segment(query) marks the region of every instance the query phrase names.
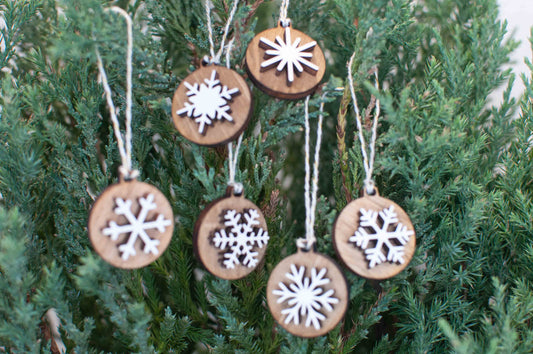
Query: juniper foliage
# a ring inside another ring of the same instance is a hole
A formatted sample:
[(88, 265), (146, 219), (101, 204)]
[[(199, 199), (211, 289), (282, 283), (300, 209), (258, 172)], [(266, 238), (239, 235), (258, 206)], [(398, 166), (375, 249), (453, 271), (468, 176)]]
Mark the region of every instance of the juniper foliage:
[[(270, 272), (282, 258), (296, 251), (295, 239), (304, 233), (302, 102), (274, 100), (253, 88), (254, 114), (244, 138), (236, 179), (243, 182), (247, 197), (263, 209), (271, 236), (264, 264), (243, 280), (224, 281), (207, 274), (193, 253), (192, 234), (196, 219), (204, 206), (224, 193), (228, 176), (227, 149), (197, 147), (176, 133), (170, 117), (170, 100), (179, 82), (198, 65), (209, 50), (203, 1), (183, 0), (0, 0), (0, 10), (6, 25), (1, 29), (0, 156), (0, 346), (7, 352), (58, 351), (47, 335), (45, 312), (54, 307), (61, 321), (60, 334), (68, 352), (160, 352), (271, 353), (429, 352), (488, 353), (529, 352), (532, 346), (533, 280), (533, 228), (532, 77), (522, 77), (527, 89), (519, 103), (509, 96), (515, 77), (502, 68), (516, 43), (503, 40), (507, 25), (497, 19), (496, 1), (409, 0), (303, 0), (291, 3), (289, 14), (294, 27), (316, 39), (327, 54), (328, 68), (320, 93), (326, 93), (326, 113), (316, 225), (319, 251), (332, 256), (331, 227), (337, 213), (358, 195), (364, 176), (346, 76), (346, 61), (356, 51), (353, 73), (363, 117), (369, 116), (376, 97), (382, 103), (375, 176), (380, 193), (401, 205), (410, 215), (417, 233), (417, 251), (408, 268), (394, 278), (379, 282), (364, 280), (344, 269), (350, 288), (350, 304), (343, 322), (327, 335), (316, 339), (298, 339), (276, 325), (265, 303), (265, 288)], [(95, 47), (101, 51), (117, 105), (123, 113), (125, 105), (125, 23), (105, 9), (113, 4), (125, 8), (134, 20), (133, 157), (141, 179), (155, 185), (167, 196), (178, 219), (170, 247), (158, 260), (144, 269), (129, 271), (114, 269), (99, 258), (89, 246), (86, 224), (89, 210), (97, 195), (116, 180), (120, 160), (96, 67)], [(257, 32), (276, 25), (278, 1), (242, 0), (235, 17), (232, 66), (243, 75), (245, 47)], [(219, 42), (232, 0), (213, 0), (214, 37)], [(501, 84), (508, 84), (502, 103), (495, 106), (488, 101), (489, 94)], [(315, 123), (321, 94), (311, 98), (311, 121)], [(383, 90), (373, 89), (372, 75), (376, 67)]]

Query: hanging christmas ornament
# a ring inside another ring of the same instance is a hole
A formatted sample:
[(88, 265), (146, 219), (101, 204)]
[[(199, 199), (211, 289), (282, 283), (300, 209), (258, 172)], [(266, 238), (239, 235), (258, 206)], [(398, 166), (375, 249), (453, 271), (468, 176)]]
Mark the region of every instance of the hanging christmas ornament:
[(283, 0), (280, 11), (280, 19), (278, 27), (266, 30), (255, 36), (250, 43), (246, 52), (246, 66), (248, 74), (256, 86), (269, 95), (284, 99), (296, 99), (304, 97), (312, 93), (322, 80), (326, 67), (325, 58), (317, 42), (302, 32), (292, 28), (291, 21), (287, 17), (287, 11), (290, 0)]
[(173, 215), (171, 206), (162, 193), (152, 185), (134, 180), (124, 180), (119, 183), (112, 185), (105, 189), (95, 202), (90, 212), (88, 227), (90, 240), (97, 253), (106, 261), (116, 267), (123, 268), (138, 268), (148, 265), (160, 256), (170, 243), (173, 230)]
[(235, 139), (247, 126), (252, 110), (252, 103), (251, 93), (244, 79), (234, 70), (212, 64), (204, 66), (190, 74), (179, 86), (174, 95), (172, 106), (173, 121), (179, 132), (187, 139), (199, 145), (214, 146), (222, 144)]
[(195, 252), (208, 271), (218, 277), (231, 280), (245, 277), (255, 269), (264, 256), (269, 238), (265, 219), (260, 209), (250, 201), (245, 198), (242, 189), (237, 194), (234, 187), (229, 187), (225, 196), (211, 203), (204, 209), (196, 223), (194, 233), (194, 240)]
[(364, 197), (356, 199), (347, 205), (338, 216), (334, 226), (333, 237), (335, 247), (339, 256), (348, 267), (360, 276), (373, 279), (384, 279), (394, 276), (404, 269), (412, 257), (415, 249), (415, 235), (413, 225), (404, 210), (395, 203), (385, 198), (380, 197), (376, 187), (372, 196), (364, 192)]
[(122, 162), (120, 169), (120, 182), (110, 186), (99, 196), (92, 207), (89, 217), (88, 226), (89, 237), (94, 249), (106, 261), (116, 267), (129, 269), (142, 267), (148, 265), (156, 259), (165, 251), (171, 240), (174, 225), (172, 208), (162, 193), (152, 185), (136, 181), (138, 171), (133, 170), (131, 154), (132, 144), (132, 131), (131, 126), (132, 110), (132, 55), (133, 43), (131, 18), (125, 11), (117, 7), (111, 7), (111, 11), (116, 12), (125, 18), (128, 26), (127, 71), (127, 82), (125, 124), (126, 130), (125, 139), (123, 139), (106, 73), (98, 49), (96, 49), (97, 63), (105, 93), (110, 114)]
[(344, 316), (348, 302), (348, 291), (346, 281), (340, 269), (329, 257), (316, 253), (312, 250), (306, 251), (301, 249), (296, 253), (282, 260), (272, 272), (267, 285), (267, 301), (271, 312), (275, 320), (285, 329), (292, 334), (302, 337), (314, 337), (326, 334), (334, 328)]
[[(238, 0), (236, 0), (227, 22), (219, 51), (215, 55), (211, 22), (209, 1), (205, 1), (211, 57), (204, 59), (202, 67), (187, 76), (179, 86), (174, 95), (172, 106), (172, 115), (174, 123), (179, 132), (187, 139), (199, 145), (214, 146), (226, 143), (237, 138), (247, 126), (252, 110), (252, 98), (250, 90), (244, 79), (236, 72), (228, 68), (218, 65), (223, 51), (228, 32), (238, 4)], [(227, 58), (233, 41), (230, 41)]]
[(305, 179), (306, 235), (306, 239), (297, 239), (298, 252), (284, 259), (275, 267), (270, 276), (267, 286), (267, 300), (269, 308), (275, 320), (285, 329), (292, 334), (302, 337), (314, 337), (326, 334), (336, 326), (344, 316), (348, 303), (348, 290), (346, 281), (339, 267), (328, 257), (315, 252), (314, 247), (316, 240), (314, 229), (318, 184), (318, 176), (319, 154), (321, 140), (324, 102), (321, 103), (317, 133), (313, 171), (313, 186), (310, 192), (309, 136), (310, 134), (308, 108), (309, 96), (305, 102), (305, 152), (306, 156), (305, 161), (306, 178)]
[[(348, 76), (353, 103), (366, 176), (364, 183), (363, 196), (351, 202), (344, 208), (335, 221), (332, 238), (337, 253), (347, 267), (360, 276), (372, 279), (385, 279), (394, 276), (403, 270), (411, 260), (415, 250), (416, 239), (413, 225), (408, 216), (402, 208), (390, 200), (380, 197), (372, 179), (375, 154), (375, 146), (377, 135), (378, 118), (380, 113), (380, 104), (378, 99), (376, 101), (370, 146), (370, 157), (368, 157), (361, 119), (355, 94), (351, 69), (353, 64), (354, 54), (348, 64)], [(376, 89), (379, 90), (377, 70), (375, 74)]]
[[(217, 108), (205, 114), (210, 118), (214, 114), (230, 122), (235, 122), (237, 115), (246, 119), (239, 119), (240, 129), (231, 126), (223, 127), (215, 137), (221, 138), (227, 132), (225, 139), (217, 139), (218, 144), (232, 139), (240, 133), (235, 150), (231, 141), (228, 144), (228, 161), (229, 177), (226, 195), (208, 205), (200, 215), (195, 225), (194, 234), (194, 248), (197, 256), (209, 272), (218, 277), (231, 280), (243, 278), (255, 269), (264, 257), (269, 238), (266, 222), (259, 208), (244, 197), (243, 184), (234, 182), (239, 152), (243, 137), (242, 133), (251, 112), (251, 94), (244, 80), (230, 69), (231, 50), (233, 39), (229, 42), (228, 48), (224, 47), (230, 24), (238, 5), (238, 0), (235, 0), (222, 38), (220, 50), (215, 55), (212, 34), (209, 0), (205, 0), (211, 55), (210, 63), (218, 63), (224, 49), (226, 49), (226, 68), (210, 64), (190, 75), (210, 75), (209, 79), (204, 79), (205, 83), (204, 87), (192, 86), (186, 79), (184, 84), (190, 91), (207, 93), (188, 99), (197, 106), (186, 105), (179, 111), (176, 97), (180, 95), (180, 87), (176, 93), (174, 102), (176, 114), (186, 113), (198, 117), (194, 110), (198, 107), (206, 112), (215, 104)], [(233, 101), (236, 108), (231, 110), (226, 102), (236, 96)], [(207, 94), (208, 90), (214, 90), (215, 95)], [(198, 130), (204, 129), (210, 123), (206, 123), (203, 128), (199, 125)], [(247, 98), (240, 104), (239, 99)], [(209, 141), (205, 135), (204, 142)], [(215, 139), (214, 135), (208, 139)]]

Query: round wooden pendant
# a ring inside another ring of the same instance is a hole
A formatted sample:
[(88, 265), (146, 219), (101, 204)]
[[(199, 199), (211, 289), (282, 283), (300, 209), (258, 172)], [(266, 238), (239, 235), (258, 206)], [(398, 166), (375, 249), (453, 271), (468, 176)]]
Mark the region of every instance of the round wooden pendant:
[(194, 233), (194, 245), (196, 254), (207, 270), (214, 275), (220, 278), (231, 280), (243, 278), (253, 271), (264, 257), (269, 239), (266, 222), (261, 210), (252, 202), (244, 198), (243, 194), (239, 195), (234, 195), (230, 187), (226, 196), (215, 200), (204, 209), (196, 223)]
[(269, 95), (284, 99), (296, 99), (304, 97), (312, 93), (319, 84), (325, 74), (326, 64), (324, 55), (317, 42), (302, 32), (295, 30), (290, 26), (284, 27), (280, 25), (276, 28), (265, 30), (254, 37), (247, 48), (246, 57), (246, 66), (249, 76), (256, 86)]
[(174, 123), (179, 132), (187, 139), (199, 145), (214, 146), (226, 143), (236, 139), (248, 124), (252, 110), (252, 98), (250, 90), (244, 79), (235, 71), (216, 65), (206, 65), (190, 74), (179, 86), (174, 95), (172, 106), (172, 114)]
[(89, 216), (88, 227), (89, 237), (94, 249), (103, 259), (115, 267), (129, 269), (139, 268), (147, 265), (154, 261), (165, 251), (171, 240), (174, 224), (172, 208), (163, 194), (156, 188), (149, 184), (132, 180), (114, 184), (105, 189), (95, 202)]
[(415, 251), (416, 240), (414, 228), (406, 212), (399, 206), (390, 200), (380, 197), (377, 192), (373, 195), (365, 195), (349, 203), (338, 216), (333, 227), (333, 243), (338, 255), (345, 265), (358, 275), (371, 279), (384, 279), (392, 277), (399, 273), (408, 265)]
[(348, 304), (348, 292), (347, 283), (340, 269), (329, 257), (310, 251), (300, 251), (284, 259), (276, 266), (272, 272), (267, 285), (267, 302), (274, 319), (287, 331), (297, 336), (310, 338), (323, 335), (330, 331), (340, 322), (344, 315)]

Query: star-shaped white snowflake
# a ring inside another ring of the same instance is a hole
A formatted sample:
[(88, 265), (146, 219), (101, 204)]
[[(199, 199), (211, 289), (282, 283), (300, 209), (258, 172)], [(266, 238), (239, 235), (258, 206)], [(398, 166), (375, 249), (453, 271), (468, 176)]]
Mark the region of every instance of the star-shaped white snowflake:
[(186, 94), (189, 98), (189, 102), (185, 102), (185, 107), (177, 111), (178, 115), (186, 114), (188, 117), (193, 118), (198, 125), (198, 132), (201, 134), (205, 133), (206, 125), (211, 125), (215, 119), (220, 120), (224, 119), (228, 121), (233, 121), (233, 117), (228, 112), (230, 109), (228, 102), (232, 100), (232, 96), (240, 92), (238, 88), (229, 89), (225, 85), (223, 86), (217, 78), (217, 72), (213, 69), (210, 79), (204, 79), (205, 83), (200, 84), (196, 83), (192, 85), (186, 81), (184, 84), (188, 89)]
[(253, 251), (255, 246), (261, 248), (268, 243), (269, 237), (268, 232), (256, 226), (260, 224), (258, 211), (254, 209), (250, 209), (241, 213), (237, 213), (236, 210), (227, 210), (224, 215), (224, 224), (226, 228), (216, 230), (212, 240), (216, 248), (228, 251), (223, 254), (224, 259), (223, 263), (226, 268), (233, 269), (236, 265), (243, 264), (250, 268), (255, 267), (259, 261), (257, 257), (259, 253)]
[(392, 204), (389, 208), (385, 208), (378, 212), (361, 208), (359, 226), (354, 235), (349, 238), (349, 241), (354, 243), (363, 250), (369, 263), (369, 269), (386, 261), (393, 262), (404, 263), (404, 258), (405, 246), (414, 232), (398, 221), (397, 215), (394, 211)]
[(147, 198), (139, 197), (139, 204), (141, 208), (137, 217), (131, 212), (132, 201), (128, 199), (116, 198), (115, 202), (117, 206), (114, 210), (115, 215), (124, 215), (129, 223), (123, 225), (119, 225), (114, 221), (109, 221), (109, 226), (102, 231), (103, 234), (111, 237), (111, 240), (116, 241), (120, 234), (129, 234), (127, 242), (119, 246), (119, 251), (122, 252), (121, 258), (125, 261), (131, 256), (136, 255), (135, 244), (136, 240), (140, 238), (144, 244), (144, 253), (151, 253), (157, 255), (159, 252), (157, 248), (160, 242), (159, 240), (151, 239), (145, 230), (156, 229), (161, 233), (164, 232), (166, 227), (171, 225), (171, 220), (167, 219), (160, 213), (155, 221), (146, 221), (149, 211), (156, 209), (157, 205), (154, 202), (154, 194), (148, 194)]
[(317, 331), (321, 328), (321, 322), (327, 318), (320, 310), (324, 309), (329, 312), (333, 311), (332, 305), (339, 303), (338, 299), (332, 296), (335, 290), (330, 289), (325, 292), (321, 286), (330, 283), (330, 279), (325, 277), (328, 268), (322, 268), (317, 274), (317, 269), (313, 267), (311, 270), (311, 278), (304, 276), (306, 270), (305, 266), (301, 266), (297, 269), (296, 265), (291, 264), (290, 268), (291, 272), (284, 275), (291, 281), (287, 287), (284, 282), (278, 282), (279, 289), (273, 290), (273, 294), (279, 296), (277, 303), (287, 302), (288, 307), (282, 310), (280, 314), (287, 315), (283, 323), (288, 324), (292, 321), (295, 325), (299, 325), (301, 320), (300, 316), (306, 316), (305, 322), (305, 326), (308, 327), (312, 324)]
[(276, 70), (280, 72), (285, 68), (287, 72), (287, 79), (291, 84), (294, 80), (294, 68), (300, 73), (302, 73), (305, 65), (309, 69), (315, 72), (319, 70), (319, 67), (305, 58), (312, 58), (313, 54), (308, 51), (312, 50), (316, 45), (316, 40), (299, 47), (302, 38), (297, 37), (293, 43), (291, 40), (291, 31), (290, 27), (285, 27), (285, 42), (280, 36), (276, 36), (276, 43), (269, 40), (263, 37), (260, 38), (260, 46), (268, 48), (272, 48), (266, 50), (265, 54), (272, 57), (261, 63), (261, 68), (267, 68), (277, 64)]

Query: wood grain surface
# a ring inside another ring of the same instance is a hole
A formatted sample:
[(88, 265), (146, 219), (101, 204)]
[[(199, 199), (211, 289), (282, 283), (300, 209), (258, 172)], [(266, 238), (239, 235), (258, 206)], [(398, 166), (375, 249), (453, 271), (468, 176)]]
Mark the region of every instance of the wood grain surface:
[[(304, 251), (300, 250), (296, 253), (283, 259), (274, 269), (271, 273), (267, 286), (267, 300), (269, 308), (273, 316), (277, 323), (289, 332), (295, 335), (308, 338), (320, 336), (325, 334), (332, 330), (343, 318), (347, 308), (348, 302), (348, 289), (346, 280), (340, 269), (332, 259), (324, 255), (311, 251)], [(292, 321), (285, 324), (286, 315), (282, 314), (282, 310), (291, 307), (287, 301), (278, 304), (279, 295), (274, 294), (273, 291), (280, 288), (279, 283), (284, 283), (288, 288), (291, 281), (286, 276), (287, 273), (291, 273), (290, 266), (294, 264), (297, 268), (305, 266), (305, 277), (311, 277), (311, 270), (314, 266), (318, 271), (323, 268), (327, 269), (325, 277), (330, 279), (329, 283), (320, 286), (324, 293), (331, 289), (335, 290), (332, 296), (339, 300), (338, 304), (333, 304), (333, 310), (330, 312), (324, 309), (319, 310), (326, 318), (320, 322), (320, 329), (316, 330), (313, 324), (306, 328), (305, 324), (306, 316), (301, 314), (298, 326)]]
[[(334, 224), (332, 239), (338, 256), (347, 267), (360, 276), (370, 279), (384, 279), (392, 277), (396, 275), (404, 269), (409, 263), (414, 253), (416, 245), (416, 237), (414, 232), (414, 228), (408, 216), (402, 208), (392, 201), (381, 197), (376, 193), (376, 195), (366, 195), (351, 202), (344, 208), (338, 216)], [(394, 211), (398, 217), (398, 222), (403, 224), (408, 229), (413, 231), (405, 248), (404, 263), (392, 263), (386, 261), (369, 269), (369, 263), (365, 256), (364, 251), (354, 243), (349, 242), (349, 238), (354, 235), (359, 226), (360, 218), (360, 209), (373, 210), (377, 212), (390, 206), (394, 206)]]
[[(236, 72), (219, 65), (206, 65), (196, 70), (185, 78), (180, 84), (174, 94), (172, 105), (172, 115), (174, 124), (178, 131), (187, 139), (196, 144), (206, 146), (215, 146), (227, 143), (237, 138), (246, 127), (251, 116), (252, 108), (252, 98), (250, 90), (245, 80)], [(199, 133), (199, 125), (194, 119), (186, 114), (179, 115), (177, 112), (185, 107), (185, 103), (190, 101), (187, 95), (188, 89), (185, 85), (185, 81), (191, 85), (198, 84), (198, 85), (205, 84), (205, 80), (211, 78), (213, 70), (216, 70), (217, 78), (222, 86), (226, 86), (230, 89), (236, 88), (240, 91), (231, 97), (233, 98), (228, 102), (230, 109), (227, 113), (233, 118), (233, 122), (225, 119), (213, 121), (212, 125), (207, 125), (203, 133)]]
[[(174, 219), (171, 206), (163, 194), (155, 187), (147, 183), (131, 180), (133, 181), (125, 181), (108, 186), (97, 199), (91, 209), (88, 224), (89, 238), (94, 249), (105, 261), (118, 268), (133, 269), (146, 266), (158, 258), (166, 249), (171, 241), (174, 225)], [(109, 221), (114, 221), (119, 225), (128, 224), (126, 216), (114, 214), (117, 198), (127, 199), (132, 201), (131, 211), (135, 216), (139, 216), (140, 207), (138, 200), (142, 197), (146, 198), (150, 194), (154, 195), (154, 202), (158, 207), (148, 212), (146, 221), (155, 220), (160, 213), (166, 219), (172, 222), (162, 233), (155, 229), (145, 230), (150, 238), (159, 240), (158, 251), (157, 255), (150, 253), (146, 254), (143, 250), (143, 243), (139, 238), (135, 243), (136, 255), (130, 256), (127, 260), (123, 260), (118, 247), (127, 241), (129, 234), (121, 234), (117, 240), (113, 241), (110, 236), (104, 235), (102, 231), (109, 226)]]
[[(275, 66), (268, 68), (261, 68), (261, 63), (266, 60), (272, 57), (266, 54), (267, 49), (260, 42), (261, 38), (265, 38), (275, 43), (277, 36), (285, 40), (285, 28), (280, 26), (265, 30), (254, 37), (247, 48), (246, 55), (246, 68), (250, 78), (259, 89), (272, 96), (283, 99), (296, 99), (301, 98), (313, 93), (321, 81), (324, 75), (326, 67), (325, 57), (318, 44), (309, 52), (313, 54), (309, 61), (319, 67), (318, 71), (305, 70), (297, 75), (292, 83), (287, 80), (286, 67), (282, 72), (277, 71)], [(302, 32), (291, 28), (291, 38), (293, 43), (297, 38), (301, 38), (300, 47), (314, 40)]]

